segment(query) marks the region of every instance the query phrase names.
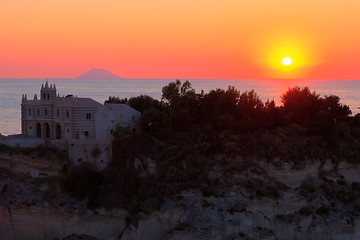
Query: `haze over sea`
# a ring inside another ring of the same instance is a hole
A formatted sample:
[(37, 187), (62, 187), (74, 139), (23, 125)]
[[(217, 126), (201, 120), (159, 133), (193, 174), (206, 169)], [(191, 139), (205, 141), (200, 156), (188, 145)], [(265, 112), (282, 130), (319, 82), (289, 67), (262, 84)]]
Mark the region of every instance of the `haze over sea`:
[[(56, 84), (57, 92), (61, 96), (71, 94), (78, 97), (87, 97), (92, 98), (101, 103), (110, 96), (118, 96), (121, 98), (127, 98), (144, 94), (161, 100), (161, 88), (176, 79), (118, 79), (114, 80), (88, 79), (0, 79), (0, 133), (4, 135), (17, 134), (21, 133), (21, 100), (22, 94), (27, 94), (27, 99), (33, 99), (35, 94), (39, 95), (41, 84), (43, 84), (48, 80), (49, 84)], [(198, 94), (203, 89), (205, 93), (217, 88), (227, 89), (231, 85), (238, 89), (242, 92), (254, 89), (262, 100), (273, 99), (276, 101), (277, 105), (281, 105), (280, 97), (289, 87), (298, 86), (302, 87), (307, 86), (322, 96), (331, 94), (339, 96), (343, 104), (349, 105), (354, 114), (359, 113), (360, 101), (360, 80), (240, 80), (208, 79), (181, 79), (181, 81), (189, 80)]]

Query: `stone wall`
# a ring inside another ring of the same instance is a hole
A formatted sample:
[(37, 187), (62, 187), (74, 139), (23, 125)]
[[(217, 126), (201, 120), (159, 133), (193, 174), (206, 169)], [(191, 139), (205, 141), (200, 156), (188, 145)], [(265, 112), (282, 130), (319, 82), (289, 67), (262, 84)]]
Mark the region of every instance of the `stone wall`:
[[(77, 166), (82, 163), (86, 162), (89, 163), (99, 170), (103, 170), (111, 161), (112, 152), (111, 141), (82, 140), (55, 140), (35, 138), (19, 138), (15, 139), (0, 139), (0, 144), (4, 144), (12, 147), (19, 148), (35, 148), (40, 145), (57, 148), (63, 150), (68, 150), (68, 157), (72, 166)], [(28, 159), (29, 163), (33, 161), (32, 159)]]
[(33, 177), (45, 176), (58, 175), (61, 170), (63, 169), (63, 165), (68, 163), (65, 160), (64, 163), (54, 162), (50, 160), (49, 161), (30, 158), (30, 157), (18, 155), (13, 156), (0, 156), (0, 166), (1, 168), (10, 170), (14, 172), (23, 174), (27, 174)]
[(112, 150), (110, 141), (102, 141), (104, 142), (85, 140), (83, 141), (79, 140), (74, 141), (69, 141), (68, 146), (68, 154), (70, 162), (73, 166), (77, 166), (83, 162), (89, 163), (95, 167), (96, 169), (101, 170), (105, 168), (109, 163), (111, 159)]
[(68, 141), (66, 140), (53, 140), (49, 139), (33, 138), (18, 138), (12, 139), (7, 138), (5, 139), (0, 139), (0, 144), (3, 144), (11, 147), (20, 148), (35, 148), (39, 146), (40, 145), (57, 148), (63, 150), (67, 150), (68, 148)]

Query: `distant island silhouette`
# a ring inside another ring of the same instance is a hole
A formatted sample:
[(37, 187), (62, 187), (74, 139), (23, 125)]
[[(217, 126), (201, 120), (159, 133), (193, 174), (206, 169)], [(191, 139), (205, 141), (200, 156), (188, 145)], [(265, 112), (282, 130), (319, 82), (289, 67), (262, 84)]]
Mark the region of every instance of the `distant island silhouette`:
[(76, 78), (79, 79), (123, 79), (123, 78), (116, 75), (104, 69), (100, 69), (93, 68)]

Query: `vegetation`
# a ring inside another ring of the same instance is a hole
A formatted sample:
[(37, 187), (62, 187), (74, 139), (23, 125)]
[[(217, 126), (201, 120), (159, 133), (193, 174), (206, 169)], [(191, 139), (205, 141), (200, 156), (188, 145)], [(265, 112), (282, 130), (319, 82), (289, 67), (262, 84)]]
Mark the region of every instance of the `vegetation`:
[(127, 104), (138, 111), (142, 113), (146, 110), (149, 109), (161, 109), (162, 106), (160, 101), (154, 99), (147, 95), (141, 95), (137, 97), (132, 97), (128, 99), (127, 98), (123, 98), (121, 99), (118, 97), (113, 96), (109, 96), (109, 100), (105, 100), (105, 103)]
[[(271, 161), (277, 158), (285, 160), (295, 168), (303, 169), (305, 159), (336, 159), (340, 158), (359, 163), (360, 115), (352, 116), (349, 107), (340, 103), (339, 97), (333, 95), (322, 97), (306, 87), (302, 88), (298, 87), (289, 88), (281, 97), (282, 106), (276, 106), (274, 100), (262, 101), (254, 90), (241, 92), (231, 85), (227, 90), (220, 89), (212, 90), (208, 93), (197, 94), (188, 81), (177, 80), (163, 87), (161, 101), (143, 95), (126, 99), (115, 97), (109, 97), (108, 103), (126, 103), (143, 113), (141, 121), (143, 133), (137, 135), (125, 134), (121, 129), (114, 134), (112, 160), (108, 167), (99, 173), (88, 166), (81, 166), (68, 173), (64, 185), (66, 190), (80, 200), (88, 197), (88, 208), (103, 207), (107, 209), (118, 208), (125, 208), (129, 211), (128, 223), (136, 226), (139, 212), (149, 213), (158, 209), (164, 198), (177, 196), (183, 190), (194, 188), (200, 189), (204, 197), (221, 195), (224, 188), (233, 186), (234, 182), (246, 189), (251, 197), (261, 198), (266, 197), (277, 199), (287, 187), (276, 181), (262, 178), (263, 170), (255, 165), (251, 159), (255, 157)], [(156, 160), (156, 173), (148, 173), (142, 176), (142, 170), (136, 166), (140, 164), (145, 171), (148, 166), (143, 156)], [(236, 181), (236, 172), (249, 171), (255, 176), (250, 180)], [(327, 214), (327, 209), (319, 208), (317, 214)], [(306, 186), (301, 188), (305, 195)], [(213, 169), (221, 169), (215, 174)]]
[(340, 98), (333, 95), (322, 97), (314, 92), (307, 87), (302, 88), (298, 87), (289, 88), (281, 97), (282, 106), (277, 106), (273, 100), (262, 101), (254, 90), (241, 92), (233, 86), (229, 86), (227, 90), (221, 89), (212, 90), (208, 93), (203, 93), (197, 94), (188, 80), (183, 83), (179, 80), (170, 83), (162, 88), (162, 97), (161, 102), (157, 100), (145, 95), (128, 99), (120, 99), (117, 97), (111, 97), (105, 102), (118, 103), (126, 103), (142, 113), (142, 127), (144, 131), (158, 136), (166, 128), (176, 131), (187, 131), (195, 126), (201, 128), (202, 130), (209, 129), (216, 132), (225, 130), (238, 133), (282, 127), (295, 123), (307, 129), (308, 134), (322, 136), (329, 143), (339, 121), (348, 121), (351, 114), (349, 107), (340, 103)]

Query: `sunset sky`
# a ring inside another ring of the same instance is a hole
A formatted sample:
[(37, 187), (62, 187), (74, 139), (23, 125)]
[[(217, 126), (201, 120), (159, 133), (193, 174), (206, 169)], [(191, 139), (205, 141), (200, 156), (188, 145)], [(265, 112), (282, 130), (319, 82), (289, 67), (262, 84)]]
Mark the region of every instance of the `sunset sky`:
[[(131, 78), (205, 78), (254, 79), (281, 78), (342, 79), (360, 79), (360, 0), (303, 0), (299, 1), (279, 0), (183, 0), (179, 1), (159, 0), (96, 0), (0, 0), (0, 78), (10, 78), (75, 77), (92, 68), (104, 68), (122, 77)], [(293, 61), (291, 65), (285, 67), (281, 62), (284, 57), (290, 57)]]

